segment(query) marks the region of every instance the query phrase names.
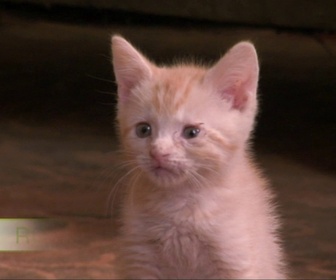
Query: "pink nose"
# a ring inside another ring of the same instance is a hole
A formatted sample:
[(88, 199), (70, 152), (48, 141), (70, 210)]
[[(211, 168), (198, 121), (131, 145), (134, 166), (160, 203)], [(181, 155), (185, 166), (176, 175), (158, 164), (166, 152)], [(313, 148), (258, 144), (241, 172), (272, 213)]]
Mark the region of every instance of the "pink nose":
[(152, 159), (156, 161), (156, 163), (160, 164), (166, 160), (169, 156), (169, 153), (163, 153), (163, 152), (152, 149), (153, 150), (150, 150), (149, 154)]

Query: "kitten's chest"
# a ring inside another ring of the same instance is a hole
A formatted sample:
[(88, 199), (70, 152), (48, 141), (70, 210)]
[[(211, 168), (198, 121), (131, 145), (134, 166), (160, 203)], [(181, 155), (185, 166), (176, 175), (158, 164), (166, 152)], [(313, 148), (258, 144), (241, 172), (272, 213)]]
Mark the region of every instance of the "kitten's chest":
[(194, 201), (172, 201), (172, 208), (167, 206), (163, 209), (150, 213), (148, 217), (150, 222), (147, 225), (147, 231), (150, 243), (155, 244), (160, 261), (164, 265), (163, 270), (166, 269), (168, 274), (172, 272), (171, 277), (178, 278), (193, 278), (197, 277), (210, 278), (215, 269), (212, 264), (215, 248), (213, 247), (214, 241), (209, 233), (213, 231), (212, 226), (212, 222), (207, 212), (202, 209), (199, 204)]
[(209, 278), (214, 274), (211, 262), (214, 253), (210, 246), (209, 237), (205, 235), (203, 231), (189, 221), (185, 221), (184, 223), (180, 223), (165, 221), (161, 221), (160, 225), (156, 224), (153, 228), (149, 229), (150, 236), (153, 238), (156, 245), (156, 253), (162, 266), (161, 268), (165, 275), (174, 278)]

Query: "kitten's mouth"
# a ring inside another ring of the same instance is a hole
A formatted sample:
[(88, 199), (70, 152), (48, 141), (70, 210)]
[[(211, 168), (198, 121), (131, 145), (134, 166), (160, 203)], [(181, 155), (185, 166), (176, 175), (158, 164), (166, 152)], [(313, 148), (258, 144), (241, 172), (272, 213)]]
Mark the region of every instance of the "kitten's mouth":
[(186, 170), (185, 169), (178, 161), (156, 161), (154, 160), (150, 162), (147, 162), (147, 165), (144, 164), (145, 170), (150, 179), (156, 184), (161, 185), (170, 185), (168, 186), (175, 185), (181, 182), (185, 177)]
[(153, 166), (150, 171), (155, 180), (163, 181), (164, 182), (168, 182), (172, 183), (177, 180), (182, 176), (182, 172), (179, 170), (175, 168), (168, 167), (160, 165), (155, 165), (157, 166)]
[(154, 170), (152, 170), (155, 175), (160, 176), (172, 175), (176, 176), (176, 173), (170, 169), (165, 167), (159, 166), (157, 166), (152, 169)]

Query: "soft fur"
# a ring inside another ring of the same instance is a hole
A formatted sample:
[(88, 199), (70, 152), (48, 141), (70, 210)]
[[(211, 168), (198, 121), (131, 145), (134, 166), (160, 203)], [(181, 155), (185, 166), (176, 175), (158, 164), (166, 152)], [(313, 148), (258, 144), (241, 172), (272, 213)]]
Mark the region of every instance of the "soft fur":
[[(277, 235), (278, 223), (271, 201), (273, 197), (260, 173), (251, 160), (248, 150), (248, 142), (254, 123), (257, 107), (258, 60), (254, 46), (248, 42), (242, 42), (236, 45), (211, 68), (194, 65), (177, 64), (170, 67), (159, 67), (152, 63), (121, 37), (115, 35), (112, 40), (113, 62), (118, 88), (118, 115), (119, 132), (123, 155), (123, 164), (129, 169), (123, 178), (127, 189), (122, 211), (122, 229), (116, 265), (118, 277), (150, 279), (184, 278), (193, 279), (226, 278), (277, 279), (284, 278), (282, 254)], [(150, 125), (151, 134), (142, 138), (137, 135), (137, 126), (143, 123)], [(186, 137), (189, 127), (198, 133), (195, 137)]]

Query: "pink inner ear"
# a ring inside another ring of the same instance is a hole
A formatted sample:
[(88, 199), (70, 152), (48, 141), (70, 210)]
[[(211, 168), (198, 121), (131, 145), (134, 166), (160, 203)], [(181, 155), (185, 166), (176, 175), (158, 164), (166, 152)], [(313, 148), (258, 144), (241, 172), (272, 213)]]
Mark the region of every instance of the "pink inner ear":
[(247, 107), (251, 98), (255, 98), (255, 94), (257, 87), (259, 69), (257, 56), (253, 45), (246, 42), (241, 42), (233, 47), (224, 57), (220, 59), (218, 63), (207, 72), (206, 81), (220, 96), (220, 97), (226, 100), (231, 104), (232, 108), (242, 111)]
[(248, 94), (246, 86), (246, 83), (243, 83), (243, 81), (237, 79), (230, 85), (224, 90), (222, 92), (222, 97), (232, 103), (232, 109), (236, 109), (241, 111), (245, 109), (246, 104), (248, 100)]
[(237, 96), (236, 97), (234, 100), (233, 104), (233, 108), (234, 108), (241, 111), (244, 110), (247, 102), (248, 98), (247, 94), (241, 94)]
[(258, 69), (254, 67), (242, 67), (234, 69), (236, 72), (239, 68), (239, 71), (240, 72), (230, 73), (230, 68), (217, 82), (217, 86), (222, 97), (224, 99), (231, 103), (232, 108), (241, 111), (245, 110), (246, 106), (248, 106), (249, 100), (251, 98), (255, 98), (255, 94), (257, 86), (258, 73)]

